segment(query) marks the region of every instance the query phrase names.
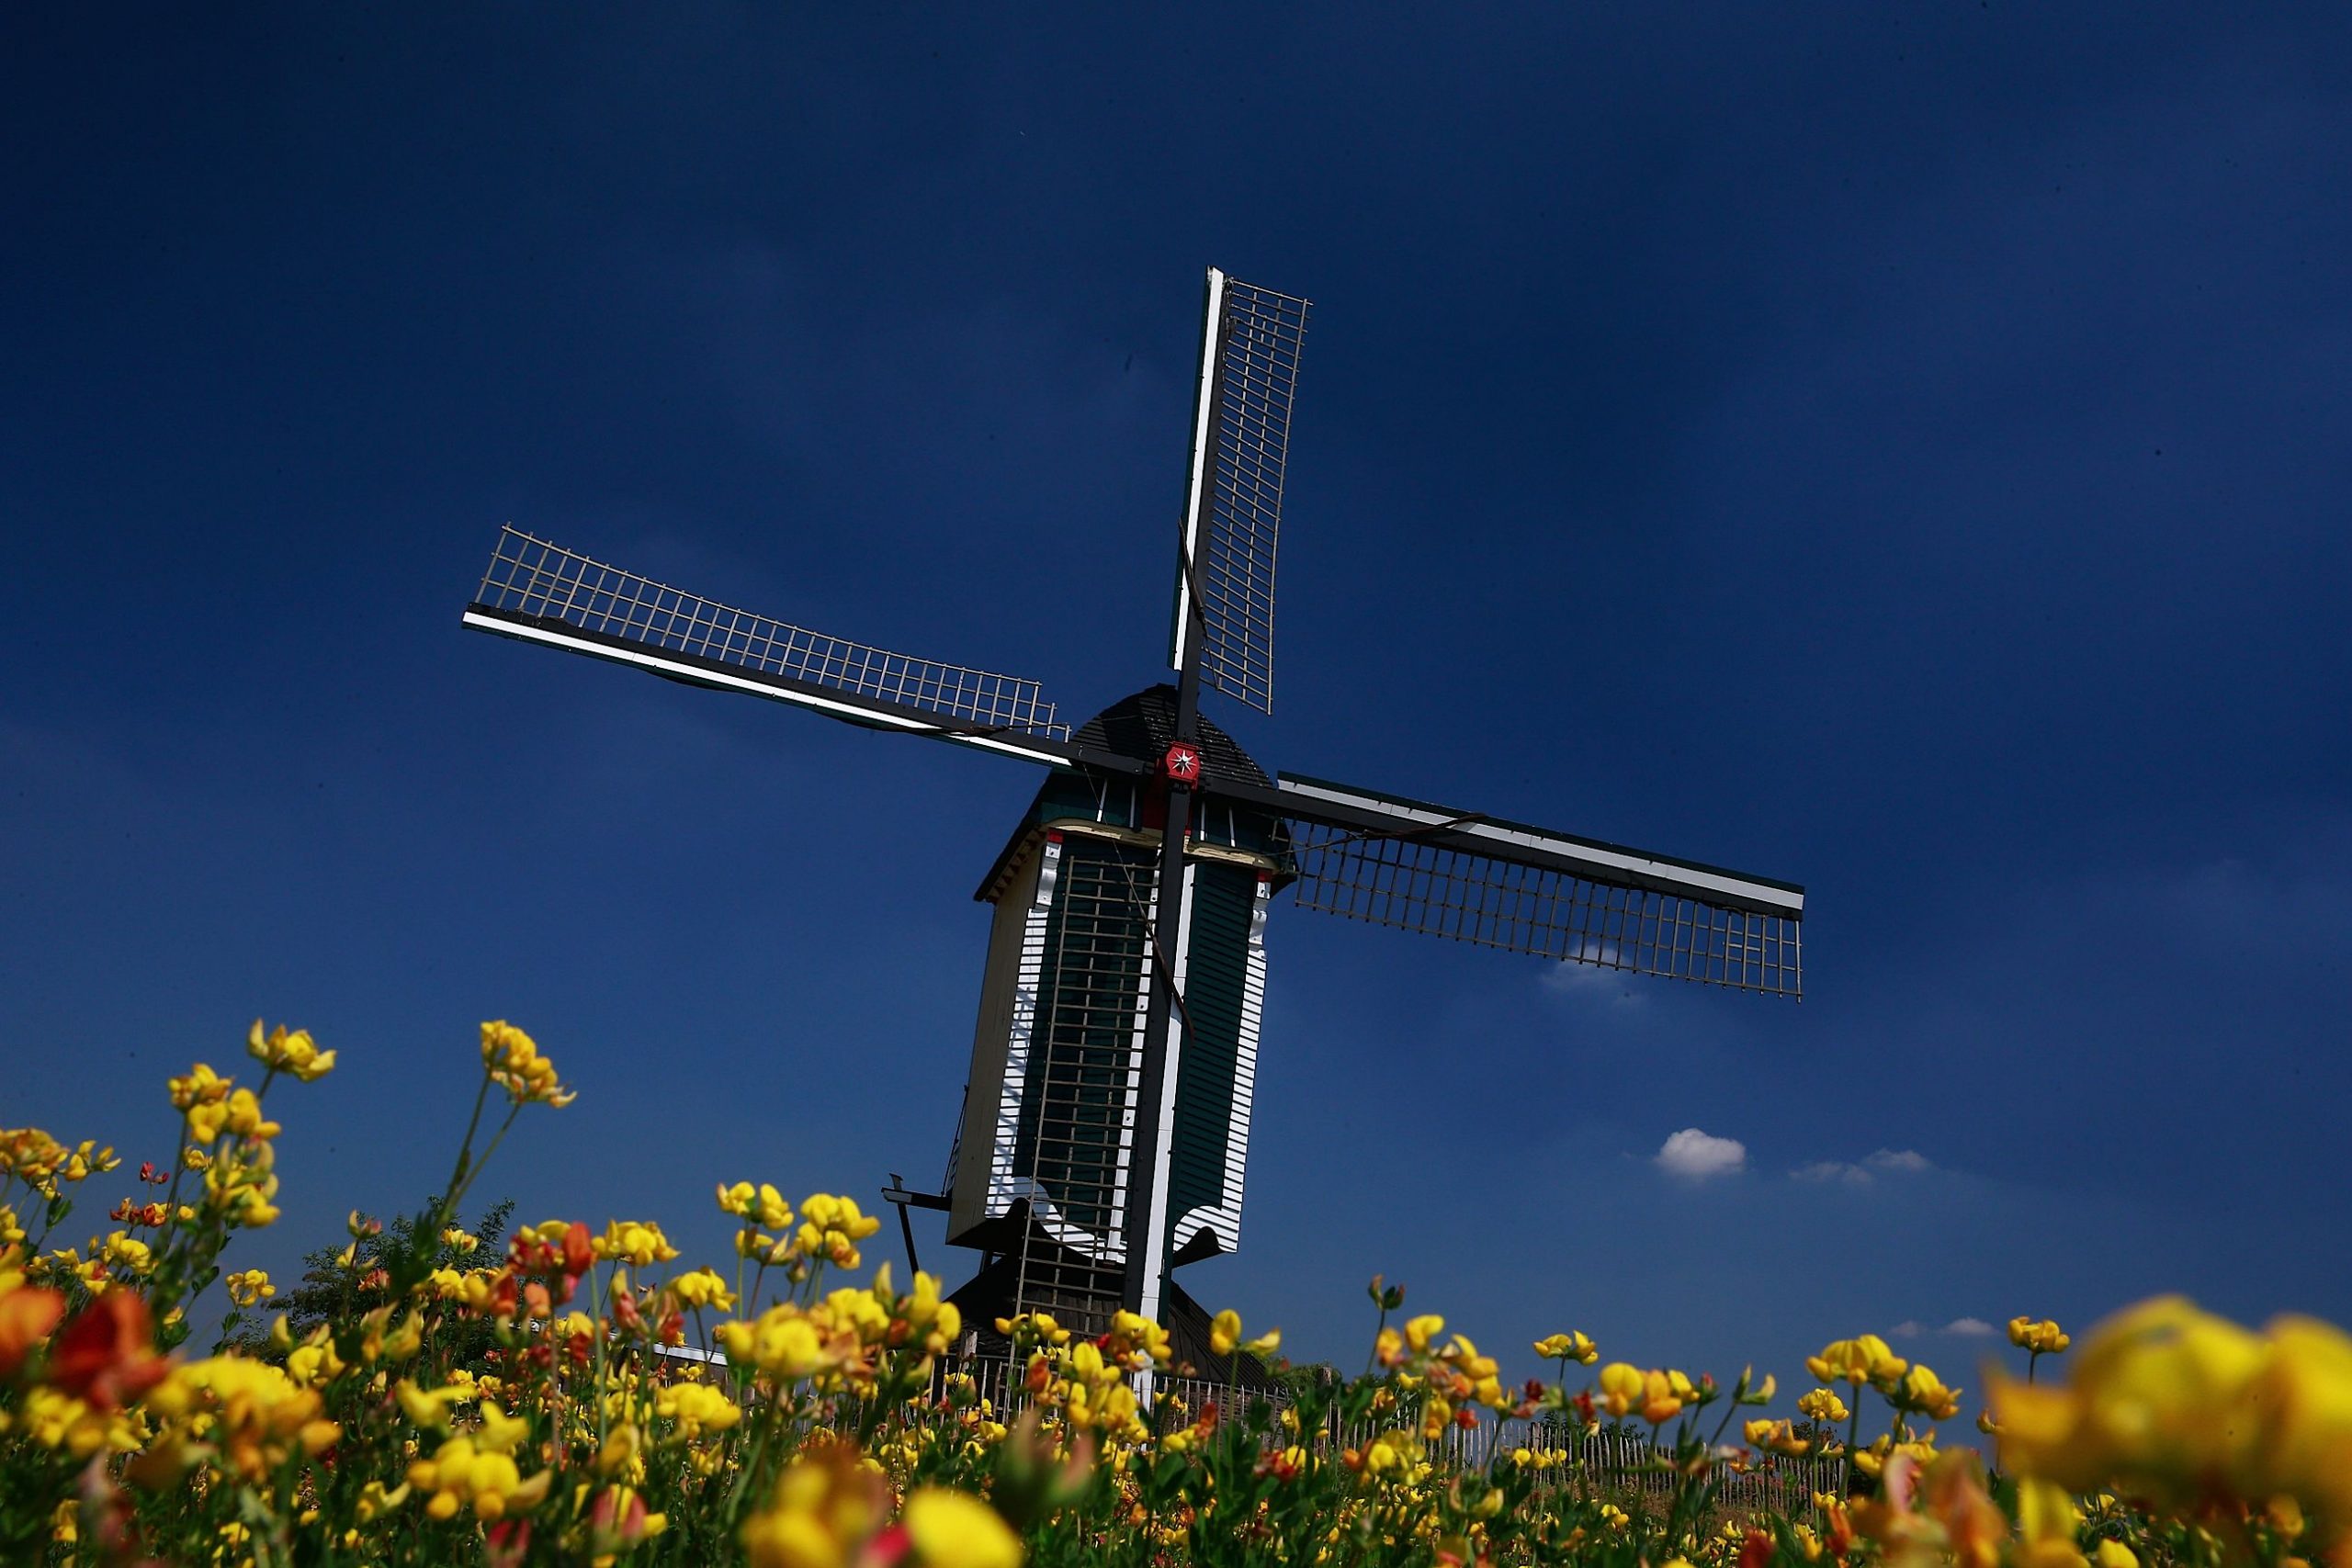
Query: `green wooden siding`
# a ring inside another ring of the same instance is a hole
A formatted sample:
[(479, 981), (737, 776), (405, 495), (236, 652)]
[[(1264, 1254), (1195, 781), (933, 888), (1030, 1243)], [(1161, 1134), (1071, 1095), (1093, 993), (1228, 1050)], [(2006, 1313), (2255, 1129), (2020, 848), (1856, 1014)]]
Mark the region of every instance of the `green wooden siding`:
[(1184, 1239), (1171, 1235), (1174, 1224), (1191, 1209), (1227, 1201), (1227, 1156), (1232, 1132), (1238, 1060), (1250, 956), (1249, 939), (1258, 874), (1246, 867), (1201, 861), (1193, 863), (1194, 890), (1184, 991), (1192, 1027), (1184, 1039), (1179, 1069), (1167, 1211), (1171, 1249)]

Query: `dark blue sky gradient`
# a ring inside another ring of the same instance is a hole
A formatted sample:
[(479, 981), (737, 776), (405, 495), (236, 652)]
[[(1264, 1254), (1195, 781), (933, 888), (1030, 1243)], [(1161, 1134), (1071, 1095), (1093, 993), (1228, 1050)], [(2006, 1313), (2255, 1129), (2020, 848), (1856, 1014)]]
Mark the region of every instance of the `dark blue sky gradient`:
[[(724, 1246), (711, 1184), (745, 1178), (871, 1197), (888, 1169), (934, 1180), (958, 1106), (987, 919), (968, 897), (1036, 783), (1024, 769), (463, 633), (457, 620), (501, 522), (804, 625), (1040, 678), (1077, 717), (1158, 677), (1204, 264), (1315, 299), (1285, 520), (1275, 718), (1214, 710), (1264, 761), (1807, 883), (1809, 998), (1800, 1006), (1580, 972), (1279, 909), (1244, 1252), (1182, 1277), (1308, 1354), (1358, 1354), (1374, 1269), (1496, 1348), (1574, 1325), (1630, 1359), (1781, 1372), (1828, 1337), (2030, 1311), (2075, 1323), (2163, 1287), (2247, 1318), (2290, 1307), (2352, 1320), (2340, 1142), (2352, 902), (2352, 540), (2342, 522), (2352, 468), (2352, 28), (2338, 7), (1980, 6), (1650, 6), (931, 16), (873, 9), (252, 6), (232, 24), (160, 9), (16, 12), (0, 24), (0, 1118), (167, 1154), (161, 1077), (198, 1055), (228, 1068), (254, 1012), (311, 1026), (344, 1066), (282, 1103), (287, 1218), (247, 1258), (283, 1269), (360, 1206), (413, 1204), (443, 1174), (469, 1099), (475, 1021), (505, 1015), (537, 1032), (582, 1097), (520, 1130), (487, 1180), (530, 1215), (658, 1217), (696, 1253)], [(1694, 1185), (1652, 1163), (1679, 1128), (1742, 1141), (1746, 1169)], [(1930, 1333), (1907, 1343), (1973, 1389), (1983, 1341)], [(1798, 1179), (1890, 1148), (1930, 1168)]]

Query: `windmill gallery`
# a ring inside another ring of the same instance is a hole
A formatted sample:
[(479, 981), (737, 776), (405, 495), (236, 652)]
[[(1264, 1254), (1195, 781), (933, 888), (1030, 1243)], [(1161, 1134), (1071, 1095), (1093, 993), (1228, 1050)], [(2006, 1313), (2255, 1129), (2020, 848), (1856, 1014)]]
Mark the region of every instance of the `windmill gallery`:
[(779, 700), (876, 729), (928, 737), (1051, 770), (977, 892), (993, 908), (966, 1100), (942, 1192), (892, 1196), (946, 1212), (948, 1241), (981, 1253), (981, 1268), (958, 1293), (968, 1324), (1035, 1310), (1091, 1334), (1121, 1305), (1178, 1326), (1199, 1312), (1169, 1276), (1176, 1267), (1238, 1247), (1271, 901), (1286, 893), (1298, 907), (1566, 961), (1788, 996), (1801, 993), (1801, 886), (1288, 773), (1270, 776), (1200, 709), (1202, 689), (1271, 714), (1274, 567), (1284, 464), (1307, 303), (1210, 271), (1169, 659), (1175, 679), (1128, 696), (1072, 730), (1033, 682), (888, 652), (720, 605), (506, 528), (463, 621), (469, 627), (635, 666), (676, 681)]

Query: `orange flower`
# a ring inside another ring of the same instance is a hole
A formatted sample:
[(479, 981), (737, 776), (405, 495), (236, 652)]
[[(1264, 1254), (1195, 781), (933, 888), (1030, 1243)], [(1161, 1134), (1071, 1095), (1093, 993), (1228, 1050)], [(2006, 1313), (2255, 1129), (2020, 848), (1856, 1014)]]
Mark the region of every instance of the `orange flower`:
[(13, 1379), (33, 1347), (45, 1339), (62, 1314), (66, 1300), (61, 1292), (45, 1288), (32, 1287), (11, 1290), (0, 1295), (0, 1380)]
[(110, 1290), (92, 1302), (63, 1329), (53, 1344), (47, 1382), (63, 1392), (103, 1407), (118, 1407), (131, 1403), (167, 1375), (167, 1363), (153, 1351), (151, 1315), (145, 1301), (131, 1290)]

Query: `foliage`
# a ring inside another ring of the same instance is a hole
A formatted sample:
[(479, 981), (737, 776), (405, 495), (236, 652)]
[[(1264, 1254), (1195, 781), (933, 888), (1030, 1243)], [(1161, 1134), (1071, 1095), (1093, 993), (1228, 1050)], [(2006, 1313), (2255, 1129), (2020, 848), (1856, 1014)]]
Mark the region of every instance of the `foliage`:
[[(179, 1155), (111, 1211), (118, 1228), (83, 1248), (49, 1245), (83, 1184), (119, 1168), (110, 1150), (0, 1129), (0, 1562), (60, 1563), (379, 1564), (750, 1563), (756, 1568), (1013, 1568), (1016, 1563), (1588, 1564), (1594, 1568), (2165, 1568), (2352, 1566), (2352, 1339), (2323, 1323), (2284, 1318), (2258, 1335), (2170, 1299), (2134, 1307), (2090, 1336), (2065, 1385), (2037, 1375), (2072, 1343), (2054, 1322), (2013, 1321), (2028, 1378), (1996, 1379), (1979, 1428), (1997, 1438), (2004, 1475), (1938, 1438), (1963, 1394), (1869, 1334), (1830, 1344), (1806, 1364), (1819, 1384), (1774, 1416), (1775, 1380), (1745, 1373), (1729, 1388), (1669, 1369), (1611, 1362), (1580, 1333), (1536, 1342), (1558, 1377), (1506, 1387), (1494, 1359), (1433, 1314), (1402, 1316), (1404, 1290), (1374, 1279), (1373, 1351), (1362, 1375), (1281, 1366), (1270, 1394), (1182, 1381), (1159, 1325), (1124, 1314), (1091, 1340), (1039, 1314), (997, 1324), (1014, 1348), (1000, 1388), (951, 1358), (965, 1325), (931, 1276), (843, 1284), (877, 1223), (850, 1200), (738, 1181), (717, 1191), (737, 1229), (730, 1269), (684, 1269), (657, 1224), (548, 1221), (506, 1234), (503, 1203), (468, 1235), (455, 1218), (498, 1143), (526, 1108), (570, 1101), (554, 1066), (520, 1029), (482, 1025), (479, 1092), (448, 1183), (415, 1213), (381, 1224), (354, 1213), (347, 1244), (317, 1251), (284, 1298), (259, 1270), (221, 1271), (235, 1234), (277, 1220), (271, 1089), (326, 1076), (334, 1061), (302, 1032), (251, 1030), (261, 1081), (249, 1089), (201, 1065), (170, 1082)], [(200, 1357), (184, 1348), (190, 1312), (216, 1281), (231, 1301), (220, 1346)], [(1219, 1314), (1212, 1350), (1272, 1357), (1279, 1342)], [(1752, 1480), (1821, 1477), (1766, 1506)]]
[[(349, 1223), (353, 1237), (347, 1246), (320, 1247), (306, 1254), (300, 1281), (281, 1293), (266, 1282), (250, 1289), (255, 1305), (266, 1302), (287, 1319), (289, 1338), (299, 1341), (339, 1318), (368, 1313), (387, 1303), (390, 1289), (384, 1258), (417, 1248), (416, 1229), (433, 1203), (418, 1213), (379, 1222), (354, 1212)], [(501, 1199), (469, 1231), (458, 1224), (445, 1226), (432, 1255), (435, 1269), (458, 1269), (476, 1258), (499, 1256), (514, 1201)], [(483, 1371), (497, 1347), (491, 1321), (468, 1316), (446, 1324), (451, 1365)], [(223, 1318), (220, 1348), (266, 1359), (283, 1359), (270, 1348), (267, 1326), (254, 1323), (250, 1310), (238, 1308)]]

